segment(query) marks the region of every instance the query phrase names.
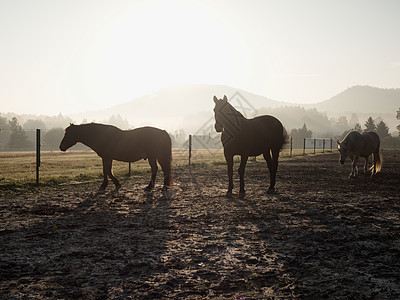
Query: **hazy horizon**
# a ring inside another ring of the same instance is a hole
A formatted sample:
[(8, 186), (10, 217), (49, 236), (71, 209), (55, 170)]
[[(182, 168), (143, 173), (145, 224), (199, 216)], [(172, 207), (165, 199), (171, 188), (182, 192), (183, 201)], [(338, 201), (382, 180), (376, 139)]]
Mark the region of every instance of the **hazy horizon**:
[(2, 0), (0, 4), (0, 81), (2, 85), (0, 92), (1, 112), (7, 112), (55, 115), (59, 113), (68, 114), (107, 108), (153, 93), (163, 88), (188, 84), (213, 84), (230, 86), (278, 101), (297, 103), (314, 103), (326, 100), (354, 85), (367, 85), (382, 88), (399, 88), (400, 68), (400, 41), (397, 37), (400, 20), (397, 15), (400, 10), (400, 2), (396, 1), (295, 1), (155, 1), (53, 1), (49, 0), (29, 1), (14, 1)]

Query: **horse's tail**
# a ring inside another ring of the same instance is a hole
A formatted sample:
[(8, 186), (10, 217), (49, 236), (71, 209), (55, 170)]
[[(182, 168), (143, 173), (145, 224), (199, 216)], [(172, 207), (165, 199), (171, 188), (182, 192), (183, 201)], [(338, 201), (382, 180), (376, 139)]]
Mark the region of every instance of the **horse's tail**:
[[(380, 172), (381, 168), (382, 168), (383, 160), (383, 156), (381, 151), (379, 150), (376, 155), (374, 152), (374, 161), (375, 159), (375, 155), (376, 157), (376, 173)], [(370, 169), (372, 171), (373, 169), (373, 165)]]
[(282, 126), (282, 136), (280, 148), (279, 150), (281, 151), (282, 150), (284, 145), (286, 145), (289, 141), (289, 136), (284, 126)]
[(172, 174), (172, 142), (170, 137), (168, 133), (167, 134), (168, 138), (167, 145), (166, 162), (167, 166), (166, 167), (166, 174), (163, 175), (166, 176), (166, 184), (167, 182), (168, 186), (172, 186), (173, 185)]
[(170, 148), (169, 146), (169, 158), (168, 156), (169, 162), (169, 175), (168, 173), (169, 179), (169, 186), (172, 186), (173, 185), (172, 174), (172, 144)]
[[(376, 165), (375, 172), (378, 173), (381, 169), (383, 161), (383, 157), (382, 153), (380, 149), (380, 140), (379, 135), (374, 132), (370, 132), (372, 133), (376, 140), (376, 149), (374, 153), (374, 161), (376, 161)], [(371, 171), (373, 168), (374, 167), (371, 167)]]

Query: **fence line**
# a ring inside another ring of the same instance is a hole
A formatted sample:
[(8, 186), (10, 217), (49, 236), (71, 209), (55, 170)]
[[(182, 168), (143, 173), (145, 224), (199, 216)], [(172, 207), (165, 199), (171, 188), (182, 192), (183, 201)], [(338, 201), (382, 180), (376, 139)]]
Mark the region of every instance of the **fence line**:
[[(17, 152), (1, 155), (0, 168), (0, 180), (1, 184), (5, 184), (5, 178), (12, 178), (13, 174), (19, 173), (22, 178), (29, 178), (32, 183), (32, 178), (36, 172), (36, 185), (40, 185), (40, 176), (44, 176), (47, 181), (54, 175), (56, 181), (61, 177), (67, 177), (67, 175), (60, 174), (60, 163), (68, 163), (59, 160), (58, 155), (64, 155), (64, 153), (57, 153), (43, 151), (43, 130), (36, 129), (35, 148), (29, 153)], [(175, 166), (182, 167), (189, 167), (200, 164), (217, 163), (225, 163), (221, 144), (219, 136), (215, 137), (208, 135), (190, 135), (185, 145), (178, 149), (174, 147), (173, 154), (173, 161)], [(328, 152), (333, 150), (333, 140), (330, 138), (325, 138), (303, 139), (303, 149), (295, 147), (294, 140), (291, 136), (289, 142), (283, 149), (284, 153), (283, 156), (291, 156), (314, 154), (319, 150), (323, 153)], [(75, 150), (69, 150), (67, 154), (82, 153), (84, 159), (90, 159), (90, 161), (79, 163), (85, 165), (87, 169), (82, 168), (81, 173), (76, 173), (80, 168), (74, 164), (74, 171), (71, 170), (68, 175), (77, 177), (78, 182), (80, 177), (84, 178), (88, 172), (93, 177), (94, 172), (102, 173), (101, 159), (100, 161), (95, 153), (91, 151), (79, 152)], [(147, 162), (143, 161), (135, 163), (135, 171), (130, 163), (114, 162), (114, 168), (120, 173), (131, 175), (149, 167)], [(18, 164), (18, 159), (13, 162), (13, 158), (19, 158), (22, 162), (19, 166), (19, 171), (13, 171), (13, 163)], [(388, 147), (383, 149), (397, 150), (394, 142), (393, 147)], [(34, 158), (36, 153), (36, 163)], [(33, 174), (28, 176), (25, 174)]]
[[(189, 135), (187, 144), (189, 153), (189, 167), (193, 156), (193, 151), (198, 150), (209, 150), (222, 149), (222, 145), (220, 141), (219, 136), (213, 138), (207, 135)], [(313, 154), (316, 154), (316, 149), (322, 149), (322, 153), (324, 153), (330, 149), (329, 151), (332, 152), (333, 144), (333, 138), (303, 138), (303, 146), (301, 150), (303, 151), (303, 155), (306, 155), (306, 149), (313, 149)], [(288, 145), (284, 146), (284, 149), (287, 149), (289, 152), (289, 156), (292, 157), (293, 155), (293, 150), (300, 150), (293, 147), (293, 137), (290, 137)]]

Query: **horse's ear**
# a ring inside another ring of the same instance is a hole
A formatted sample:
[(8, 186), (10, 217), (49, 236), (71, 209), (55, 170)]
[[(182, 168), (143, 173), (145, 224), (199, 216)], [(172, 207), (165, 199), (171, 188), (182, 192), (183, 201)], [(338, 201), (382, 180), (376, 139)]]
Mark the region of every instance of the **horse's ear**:
[(218, 101), (218, 98), (215, 96), (214, 95), (213, 100), (215, 103), (216, 105)]
[(340, 145), (340, 141), (338, 140), (337, 139), (337, 144)]
[(228, 99), (226, 95), (225, 94), (223, 100), (226, 102), (228, 102)]

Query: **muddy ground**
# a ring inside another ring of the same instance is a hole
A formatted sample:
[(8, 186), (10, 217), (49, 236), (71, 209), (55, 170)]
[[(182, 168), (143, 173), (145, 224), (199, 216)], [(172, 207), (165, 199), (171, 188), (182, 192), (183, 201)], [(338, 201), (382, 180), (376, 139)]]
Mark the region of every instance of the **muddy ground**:
[(149, 178), (126, 180), (118, 193), (113, 193), (110, 186), (105, 194), (95, 194), (99, 183), (84, 185), (43, 188), (29, 195), (5, 196), (1, 198), (0, 215), (0, 295), (1, 299), (58, 298), (112, 299), (196, 298), (265, 299), (271, 298), (400, 299), (400, 152), (386, 151), (384, 155), (383, 169), (374, 179), (362, 176), (356, 179), (348, 179), (351, 165), (340, 166), (337, 154), (304, 157), (280, 162), (276, 195), (267, 195), (267, 175), (265, 163), (249, 161), (246, 171), (246, 197), (239, 200), (237, 177), (234, 197), (230, 200), (225, 197), (227, 178), (225, 165), (175, 171), (175, 185), (170, 198), (164, 197), (158, 185), (153, 195), (146, 195), (142, 192)]

